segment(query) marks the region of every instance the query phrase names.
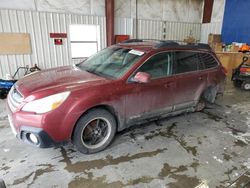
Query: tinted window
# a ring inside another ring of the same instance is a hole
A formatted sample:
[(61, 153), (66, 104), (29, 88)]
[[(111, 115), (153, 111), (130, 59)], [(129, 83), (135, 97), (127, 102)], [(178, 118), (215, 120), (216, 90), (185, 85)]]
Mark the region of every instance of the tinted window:
[(146, 72), (150, 74), (151, 76), (151, 78), (157, 78), (167, 76), (171, 74), (172, 72), (172, 53), (163, 52), (155, 55), (148, 60), (141, 66), (137, 72)]
[(204, 64), (205, 68), (210, 68), (215, 67), (217, 66), (217, 62), (215, 58), (211, 55), (206, 53), (199, 53), (200, 59), (200, 61)]
[(174, 65), (175, 72), (176, 74), (188, 72), (194, 71), (198, 70), (199, 58), (199, 57), (198, 53), (194, 52), (182, 51), (179, 51), (175, 52), (175, 67)]

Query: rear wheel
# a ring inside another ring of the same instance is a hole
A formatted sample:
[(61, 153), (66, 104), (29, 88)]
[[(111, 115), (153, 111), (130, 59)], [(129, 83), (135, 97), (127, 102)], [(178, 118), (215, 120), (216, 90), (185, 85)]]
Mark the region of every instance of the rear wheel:
[(241, 88), (245, 90), (250, 90), (250, 82), (248, 82), (244, 81), (241, 85)]
[(73, 136), (73, 142), (77, 149), (82, 153), (89, 154), (98, 152), (104, 149), (110, 144), (114, 137), (116, 132), (116, 123), (115, 119), (113, 115), (107, 111), (103, 109), (93, 109), (81, 117), (76, 126)]
[(196, 106), (195, 111), (199, 111), (198, 112), (203, 110), (204, 109), (206, 105), (206, 101), (202, 98), (200, 98)]

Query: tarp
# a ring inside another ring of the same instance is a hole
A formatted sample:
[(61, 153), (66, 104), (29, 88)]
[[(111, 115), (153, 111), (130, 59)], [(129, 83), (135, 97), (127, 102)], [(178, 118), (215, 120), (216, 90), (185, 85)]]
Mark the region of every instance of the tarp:
[(233, 42), (247, 43), (250, 44), (250, 0), (226, 0), (224, 16), (223, 24), (222, 29), (222, 41), (226, 43), (226, 44), (230, 44)]

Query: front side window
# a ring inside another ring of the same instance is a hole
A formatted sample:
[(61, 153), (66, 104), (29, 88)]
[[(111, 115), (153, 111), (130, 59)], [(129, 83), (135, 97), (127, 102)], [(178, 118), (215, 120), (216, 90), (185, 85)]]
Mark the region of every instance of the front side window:
[(175, 52), (175, 62), (174, 71), (176, 74), (183, 73), (187, 72), (196, 71), (198, 70), (199, 60), (199, 58), (198, 53), (194, 52), (184, 51), (179, 51)]
[(170, 52), (161, 52), (163, 53), (159, 53), (153, 56), (149, 59), (139, 68), (137, 72), (145, 72), (149, 74), (150, 74), (152, 79), (157, 78), (168, 76), (172, 74), (172, 53)]
[(119, 78), (121, 77), (143, 56), (144, 52), (139, 51), (125, 48), (113, 47), (109, 48), (107, 48), (101, 51), (93, 56), (89, 58), (85, 61), (79, 64), (78, 65), (79, 68), (86, 71), (96, 74), (100, 76), (114, 78)]

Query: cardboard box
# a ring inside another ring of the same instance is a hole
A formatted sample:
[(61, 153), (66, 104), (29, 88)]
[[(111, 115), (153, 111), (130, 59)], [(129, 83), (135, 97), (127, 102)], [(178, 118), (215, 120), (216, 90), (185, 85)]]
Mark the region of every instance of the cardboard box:
[(215, 51), (217, 51), (221, 52), (222, 50), (223, 43), (218, 43), (217, 42), (209, 44), (211, 48)]
[(222, 51), (222, 48), (223, 44), (221, 43), (215, 43), (214, 46), (214, 51)]
[(190, 44), (196, 43), (196, 39), (194, 37), (190, 37), (190, 36), (184, 39), (184, 41), (185, 43)]
[(219, 34), (214, 34), (210, 33), (208, 36), (208, 44), (217, 43), (221, 43), (221, 35)]
[(233, 43), (231, 50), (233, 52), (238, 52), (240, 48), (240, 47), (234, 44)]

